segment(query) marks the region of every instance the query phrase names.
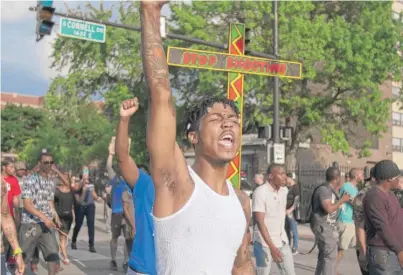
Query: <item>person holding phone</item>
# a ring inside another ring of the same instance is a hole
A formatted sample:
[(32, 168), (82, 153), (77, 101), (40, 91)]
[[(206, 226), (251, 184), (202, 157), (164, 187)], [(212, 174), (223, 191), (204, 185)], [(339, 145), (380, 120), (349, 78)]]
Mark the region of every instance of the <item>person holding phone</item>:
[(98, 197), (95, 191), (94, 185), (90, 182), (89, 177), (89, 172), (86, 166), (83, 171), (82, 181), (81, 185), (75, 195), (75, 217), (76, 217), (71, 246), (72, 249), (77, 249), (76, 243), (78, 234), (82, 226), (85, 216), (87, 223), (88, 228), (89, 246), (89, 251), (93, 253), (97, 253), (94, 246), (95, 226), (95, 201), (101, 202), (102, 198)]

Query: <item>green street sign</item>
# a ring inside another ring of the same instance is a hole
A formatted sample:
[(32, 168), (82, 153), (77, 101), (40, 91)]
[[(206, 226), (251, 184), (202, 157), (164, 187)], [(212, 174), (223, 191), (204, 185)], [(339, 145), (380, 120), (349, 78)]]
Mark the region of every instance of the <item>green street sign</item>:
[(62, 36), (80, 39), (86, 40), (103, 43), (105, 42), (106, 32), (106, 26), (102, 24), (93, 23), (85, 21), (60, 17), (60, 29), (59, 34)]

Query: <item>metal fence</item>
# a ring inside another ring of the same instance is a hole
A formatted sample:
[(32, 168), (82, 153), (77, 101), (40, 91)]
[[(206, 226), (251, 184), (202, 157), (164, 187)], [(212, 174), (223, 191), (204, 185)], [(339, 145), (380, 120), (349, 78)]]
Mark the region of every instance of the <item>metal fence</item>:
[[(301, 165), (297, 165), (293, 171), (288, 171), (295, 173), (295, 179), (299, 187), (300, 195), (300, 204), (296, 212), (296, 217), (298, 221), (303, 223), (307, 222), (309, 218), (308, 211), (311, 205), (313, 192), (316, 187), (324, 183), (326, 179), (325, 176), (326, 171), (330, 166), (321, 167), (317, 166), (309, 167)], [(341, 172), (342, 176), (342, 180), (344, 180), (346, 175), (348, 175), (350, 170), (354, 167), (343, 166), (339, 166), (336, 162), (331, 165), (332, 166), (338, 167)]]
[[(363, 169), (366, 177), (369, 177), (369, 167), (363, 167), (341, 166), (334, 162), (333, 164), (325, 166), (317, 165), (298, 164), (294, 166), (287, 165), (286, 168), (287, 174), (292, 172), (299, 187), (300, 197), (300, 204), (295, 213), (296, 217), (299, 222), (304, 223), (308, 221), (308, 211), (311, 205), (312, 195), (315, 188), (326, 181), (325, 172), (330, 166), (334, 166), (338, 167), (342, 175), (342, 180), (346, 180), (345, 176), (347, 176), (352, 168), (358, 168)], [(255, 165), (247, 165), (244, 165), (243, 169), (246, 173), (245, 177), (243, 177), (244, 181), (241, 185), (241, 189), (246, 191), (253, 190), (255, 184), (253, 181), (254, 174), (259, 173), (265, 173)]]

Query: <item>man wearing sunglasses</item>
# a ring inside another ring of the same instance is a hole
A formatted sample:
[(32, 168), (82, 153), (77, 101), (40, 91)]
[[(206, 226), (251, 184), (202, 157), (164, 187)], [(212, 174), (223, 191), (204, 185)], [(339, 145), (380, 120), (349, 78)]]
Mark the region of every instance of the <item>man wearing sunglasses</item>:
[(45, 152), (41, 154), (38, 166), (39, 171), (34, 173), (23, 180), (23, 188), (22, 195), (24, 207), (22, 215), (20, 234), (20, 239), (22, 243), (21, 247), (24, 252), (24, 260), (26, 264), (30, 262), (36, 247), (40, 249), (46, 262), (48, 263), (48, 274), (52, 275), (56, 274), (57, 268), (57, 262), (59, 261), (58, 248), (55, 232), (56, 225), (53, 221), (54, 218), (58, 224), (58, 218), (53, 208), (54, 192), (54, 186), (53, 177), (50, 177), (53, 164), (53, 159), (51, 154)]

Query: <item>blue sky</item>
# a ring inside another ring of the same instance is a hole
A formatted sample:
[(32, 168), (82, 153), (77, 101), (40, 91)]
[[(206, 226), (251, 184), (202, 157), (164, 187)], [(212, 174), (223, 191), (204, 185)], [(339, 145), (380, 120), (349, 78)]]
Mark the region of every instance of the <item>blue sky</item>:
[[(56, 31), (59, 27), (54, 25), (54, 30), (52, 36), (45, 37), (39, 42), (35, 42), (36, 36), (36, 13), (29, 11), (29, 7), (36, 5), (36, 1), (1, 1), (1, 92), (11, 92), (34, 95), (44, 95), (52, 79), (59, 74), (65, 74), (68, 72), (59, 72), (49, 69), (52, 61), (50, 57), (52, 47), (51, 44), (56, 37)], [(73, 9), (79, 6), (83, 7), (87, 3), (83, 1), (55, 1), (54, 6), (58, 12), (66, 12), (64, 3), (66, 2), (69, 8)], [(105, 8), (113, 3), (112, 2), (104, 1)], [(55, 16), (53, 22), (59, 23), (59, 18)], [(90, 1), (96, 6), (99, 1)], [(167, 8), (162, 14), (167, 14)]]

